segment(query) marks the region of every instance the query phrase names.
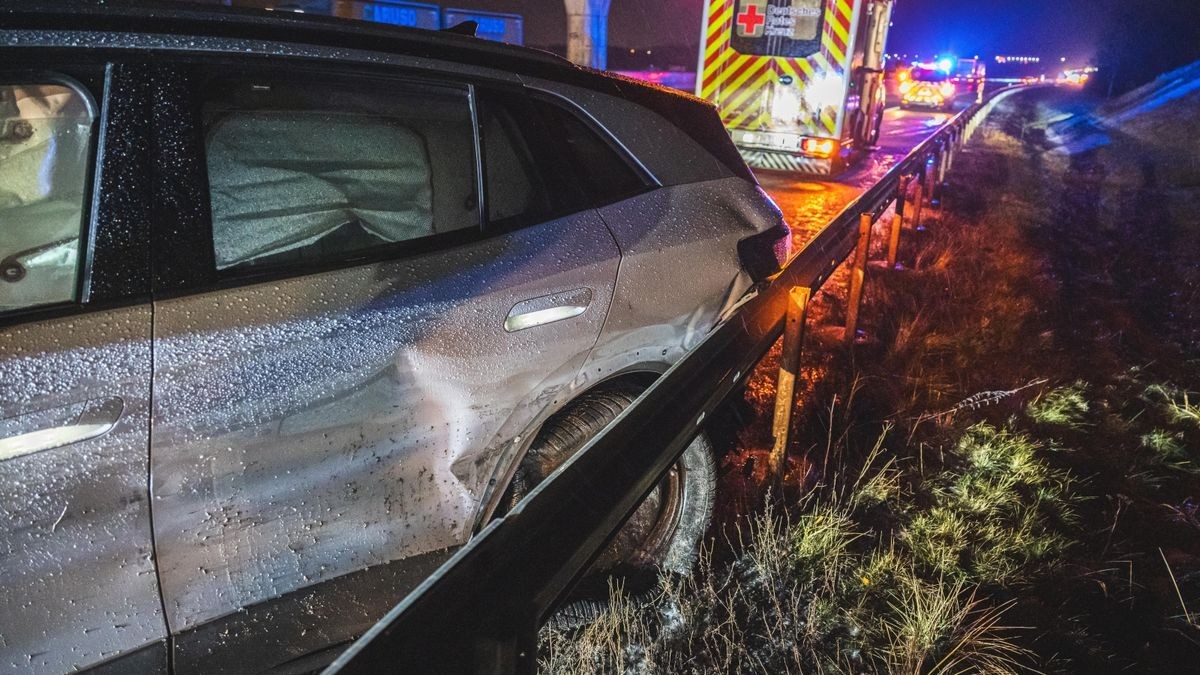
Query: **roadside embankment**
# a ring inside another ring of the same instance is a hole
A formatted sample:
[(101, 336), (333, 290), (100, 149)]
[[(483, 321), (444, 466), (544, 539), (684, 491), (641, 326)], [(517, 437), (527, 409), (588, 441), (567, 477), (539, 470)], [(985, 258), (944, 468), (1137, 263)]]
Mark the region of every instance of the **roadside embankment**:
[[(611, 612), (583, 630), (544, 634), (542, 668), (549, 672), (1192, 672), (1200, 659), (1200, 385), (1200, 234), (1194, 140), (1163, 140), (1197, 118), (1196, 98), (1189, 92), (1131, 115), (1134, 99), (1103, 106), (1062, 89), (1039, 89), (1004, 101), (954, 166), (943, 204), (919, 231), (905, 231), (899, 270), (872, 269), (863, 314), (868, 338), (849, 349), (814, 342), (824, 371), (796, 428), (792, 483), (730, 533), (729, 554), (709, 558), (691, 579), (667, 579), (657, 598), (633, 601), (616, 592)], [(835, 291), (821, 299), (835, 319), (843, 301)]]

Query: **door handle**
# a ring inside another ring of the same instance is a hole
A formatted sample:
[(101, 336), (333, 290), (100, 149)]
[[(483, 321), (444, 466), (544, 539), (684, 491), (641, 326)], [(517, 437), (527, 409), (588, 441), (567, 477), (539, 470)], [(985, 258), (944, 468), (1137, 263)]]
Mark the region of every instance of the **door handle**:
[(592, 291), (586, 287), (526, 300), (518, 303), (512, 307), (504, 323), (504, 330), (511, 333), (564, 320), (578, 316), (586, 311), (592, 299)]
[(119, 396), (89, 400), (52, 410), (0, 421), (0, 429), (13, 428), (17, 430), (29, 424), (22, 424), (22, 419), (36, 418), (40, 420), (60, 410), (70, 420), (65, 424), (45, 426), (28, 431), (23, 431), (0, 438), (0, 462), (11, 459), (99, 437), (111, 430), (123, 414), (124, 402)]

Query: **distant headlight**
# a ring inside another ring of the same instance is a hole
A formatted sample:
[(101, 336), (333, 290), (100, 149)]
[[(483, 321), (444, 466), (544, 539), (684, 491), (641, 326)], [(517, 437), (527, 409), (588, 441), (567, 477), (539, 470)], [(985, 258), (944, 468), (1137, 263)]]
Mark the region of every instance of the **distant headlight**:
[(950, 82), (944, 82), (940, 87), (940, 91), (943, 96), (948, 98), (954, 95), (956, 91), (956, 88), (954, 84)]

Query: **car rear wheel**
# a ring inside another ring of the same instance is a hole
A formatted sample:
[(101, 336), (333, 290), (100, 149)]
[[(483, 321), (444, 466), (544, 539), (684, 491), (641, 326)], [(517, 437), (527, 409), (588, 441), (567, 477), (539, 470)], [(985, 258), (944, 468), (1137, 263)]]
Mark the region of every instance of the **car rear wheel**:
[[(715, 467), (712, 444), (702, 432), (643, 502), (596, 561), (563, 608), (549, 622), (559, 627), (579, 626), (594, 620), (607, 606), (609, 580), (615, 579), (631, 594), (644, 594), (654, 590), (659, 574), (691, 574), (712, 515), (715, 490)], [(518, 469), (508, 496), (509, 509), (617, 417), (641, 392), (634, 386), (619, 386), (586, 393), (575, 403), (547, 420)]]

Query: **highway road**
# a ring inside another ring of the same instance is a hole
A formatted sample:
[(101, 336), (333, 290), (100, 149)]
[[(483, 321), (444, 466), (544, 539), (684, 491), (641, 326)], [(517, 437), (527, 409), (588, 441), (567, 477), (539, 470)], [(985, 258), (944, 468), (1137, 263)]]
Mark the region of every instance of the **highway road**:
[(793, 248), (798, 251), (814, 234), (860, 193), (873, 185), (895, 164), (957, 112), (944, 112), (902, 109), (895, 107), (886, 110), (880, 142), (877, 147), (857, 160), (849, 169), (834, 177), (825, 179), (775, 172), (761, 171), (757, 173), (760, 183), (781, 208), (787, 221), (793, 227)]

